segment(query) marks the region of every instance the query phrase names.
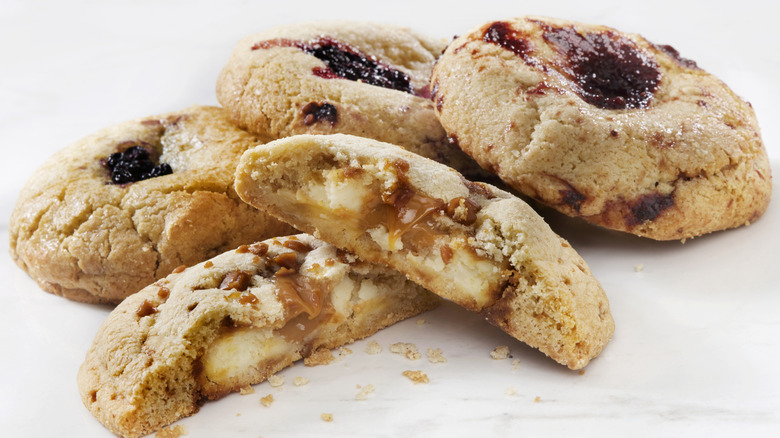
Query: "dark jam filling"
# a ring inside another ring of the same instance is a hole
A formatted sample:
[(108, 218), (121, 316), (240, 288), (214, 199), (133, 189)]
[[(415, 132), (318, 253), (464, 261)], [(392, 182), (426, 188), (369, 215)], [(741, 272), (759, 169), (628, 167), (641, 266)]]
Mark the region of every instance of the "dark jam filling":
[(580, 96), (587, 102), (600, 108), (609, 109), (630, 109), (647, 107), (661, 79), (661, 74), (655, 61), (639, 50), (631, 40), (609, 31), (581, 34), (572, 27), (558, 28), (544, 25), (544, 39), (554, 45), (565, 58), (565, 64), (563, 70), (580, 88)]
[(494, 22), (486, 29), (483, 35), (483, 41), (498, 45), (503, 48), (511, 51), (522, 58), (526, 58), (526, 56), (529, 52), (529, 45), (526, 39), (520, 38), (515, 30), (506, 22)]
[(310, 102), (304, 106), (301, 110), (303, 117), (303, 123), (308, 126), (321, 121), (329, 122), (332, 127), (338, 122), (338, 115), (337, 108), (332, 104), (325, 102)]
[(405, 73), (382, 63), (372, 56), (368, 56), (345, 44), (326, 37), (320, 37), (311, 41), (305, 42), (282, 39), (264, 41), (254, 45), (251, 50), (266, 49), (273, 47), (295, 47), (317, 58), (325, 63), (326, 68), (316, 68), (312, 71), (317, 76), (329, 79), (339, 78), (362, 82), (372, 85), (414, 94), (415, 90), (412, 86), (410, 77)]
[(124, 151), (111, 154), (105, 162), (105, 166), (109, 170), (111, 181), (115, 184), (122, 184), (131, 183), (164, 175), (171, 174), (172, 170), (168, 164), (164, 163), (155, 164), (152, 160), (149, 151), (143, 146), (137, 145), (128, 148)]
[(672, 58), (681, 66), (691, 69), (699, 69), (699, 68), (696, 62), (690, 59), (682, 57), (678, 51), (674, 47), (670, 45), (656, 45), (657, 48)]

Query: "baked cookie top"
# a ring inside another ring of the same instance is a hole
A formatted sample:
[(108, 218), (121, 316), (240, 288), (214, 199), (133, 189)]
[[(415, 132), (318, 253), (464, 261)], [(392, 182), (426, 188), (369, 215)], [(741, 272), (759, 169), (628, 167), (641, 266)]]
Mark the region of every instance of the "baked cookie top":
[(145, 435), (197, 411), (203, 399), (214, 399), (262, 381), (295, 361), (326, 349), (331, 349), (369, 335), (395, 322), (433, 308), (441, 299), (387, 268), (362, 262), (351, 255), (307, 235), (294, 235), (242, 246), (187, 269), (175, 272), (127, 298), (112, 312), (101, 326), (78, 374), (78, 387), (83, 402), (93, 415), (114, 433), (129, 438)]
[(305, 133), (318, 134), (347, 133), (393, 143), (466, 172), (480, 172), (479, 166), (455, 146), (448, 143), (446, 135), (435, 115), (429, 96), (429, 79), (433, 64), (446, 46), (445, 41), (427, 37), (408, 28), (372, 23), (345, 21), (324, 21), (280, 26), (246, 37), (239, 42), (217, 81), (217, 97), (235, 123), (253, 132), (269, 133), (276, 138)]
[(638, 35), (623, 33), (607, 27), (540, 17), (523, 17), (483, 24), (455, 39), (437, 62), (432, 75), (432, 96), (438, 116), (453, 142), (512, 187), (564, 213), (606, 227), (660, 240), (683, 239), (752, 222), (762, 214), (770, 200), (771, 174), (753, 108), (720, 81), (669, 46), (652, 43)]
[(364, 138), (337, 134), (328, 136), (301, 135), (278, 140), (248, 151), (242, 157), (236, 172), (236, 190), (245, 201), (274, 215), (296, 227), (355, 254), (363, 260), (386, 264), (437, 294), (473, 311), (480, 312), (488, 320), (519, 340), (539, 349), (557, 361), (574, 369), (583, 367), (603, 349), (615, 328), (606, 295), (585, 262), (567, 242), (555, 234), (538, 214), (519, 198), (486, 184), (470, 182), (453, 169), (392, 145)]
[(243, 203), (233, 190), (233, 175), (237, 158), (247, 149), (264, 141), (261, 137), (243, 131), (232, 125), (221, 108), (195, 106), (182, 111), (125, 122), (93, 134), (57, 152), (34, 173), (21, 191), (10, 221), (10, 252), (13, 259), (46, 291), (84, 302), (116, 303), (181, 265), (193, 264), (244, 243), (291, 232), (292, 228)]

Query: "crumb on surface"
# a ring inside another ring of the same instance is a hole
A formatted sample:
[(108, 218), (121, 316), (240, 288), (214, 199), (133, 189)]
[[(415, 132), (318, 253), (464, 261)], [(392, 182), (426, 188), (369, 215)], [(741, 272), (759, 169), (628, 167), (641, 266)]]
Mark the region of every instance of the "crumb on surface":
[(634, 271), (637, 272), (642, 272), (644, 268), (644, 265), (640, 263), (641, 264), (636, 264), (634, 267)]
[(315, 351), (308, 357), (304, 359), (304, 364), (307, 366), (312, 366), (325, 365), (329, 364), (334, 361), (334, 357), (332, 353), (329, 349), (324, 348), (320, 348)]
[(510, 396), (518, 395), (516, 390), (514, 387), (510, 387), (506, 389), (505, 394), (505, 395)]
[(367, 399), (367, 396), (375, 391), (373, 384), (369, 384), (363, 387), (362, 388), (359, 384), (358, 387), (361, 391), (356, 395), (356, 399), (362, 401)]
[(381, 353), (382, 349), (381, 345), (376, 341), (372, 339), (367, 345), (365, 349), (365, 352), (372, 355)]
[(440, 348), (427, 348), (427, 358), (430, 363), (446, 363), (447, 359), (444, 357)]
[(430, 382), (428, 377), (426, 373), (422, 371), (417, 370), (417, 371), (408, 370), (401, 373), (406, 377), (412, 381), (416, 384), (420, 384), (421, 383), (426, 384)]
[(541, 402), (541, 398), (540, 396), (536, 396), (534, 400), (535, 403), (537, 403)]
[(245, 395), (252, 394), (256, 391), (255, 390), (251, 385), (248, 385), (239, 389), (241, 390), (239, 390), (240, 395)]
[(295, 377), (293, 382), (295, 386), (302, 386), (306, 385), (311, 381), (307, 378), (298, 376), (300, 377)]
[(323, 413), (320, 415), (322, 420), (326, 422), (332, 422), (333, 420), (333, 414), (331, 413)]
[(518, 359), (514, 359), (512, 362), (512, 369), (515, 370), (519, 369), (520, 365), (520, 360)]
[(344, 356), (352, 354), (353, 352), (352, 350), (346, 347), (341, 347), (339, 350), (339, 354), (340, 356)]
[(273, 394), (269, 394), (259, 400), (264, 407), (269, 407), (274, 401), (274, 399)]
[(491, 351), (490, 356), (495, 360), (501, 360), (509, 358), (509, 355), (510, 351), (508, 346), (498, 346), (493, 350)]
[(399, 342), (400, 343), (391, 344), (390, 351), (394, 353), (406, 356), (409, 360), (417, 360), (421, 358), (421, 355), (418, 350), (416, 345), (411, 343), (407, 343)]
[(586, 372), (586, 370), (582, 369), (578, 371), (579, 375), (584, 375)]
[(176, 425), (174, 426), (167, 427), (158, 431), (155, 435), (156, 438), (177, 438), (188, 433), (185, 427), (181, 425)]
[(285, 380), (284, 376), (274, 375), (273, 375), (268, 378), (269, 385), (275, 388), (281, 387), (285, 382)]
[(423, 318), (421, 318), (416, 321), (417, 326), (418, 325), (424, 325), (428, 322)]

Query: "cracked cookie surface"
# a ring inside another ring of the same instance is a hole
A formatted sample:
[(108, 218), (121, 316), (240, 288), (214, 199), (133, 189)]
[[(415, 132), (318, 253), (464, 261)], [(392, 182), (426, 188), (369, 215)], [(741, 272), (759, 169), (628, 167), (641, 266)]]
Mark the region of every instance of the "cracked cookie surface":
[(654, 44), (637, 35), (623, 33), (607, 27), (539, 17), (525, 17), (483, 24), (454, 40), (433, 68), (432, 97), (440, 120), (454, 142), (511, 187), (562, 212), (602, 226), (660, 240), (684, 239), (753, 222), (765, 211), (771, 195), (771, 172), (753, 109), (722, 82), (682, 56), (672, 47)]
[(469, 181), (453, 169), (390, 144), (359, 137), (336, 134), (327, 136), (301, 135), (274, 141), (244, 153), (236, 171), (236, 190), (245, 201), (274, 215), (296, 227), (355, 254), (363, 260), (389, 265), (435, 293), (485, 317), (489, 321), (517, 339), (537, 348), (555, 360), (573, 369), (582, 368), (605, 347), (614, 329), (607, 296), (585, 262), (565, 240), (556, 235), (538, 214), (519, 198), (487, 184)]
[(126, 299), (112, 312), (101, 326), (78, 374), (78, 387), (83, 402), (93, 415), (115, 434), (128, 438), (150, 434), (179, 419), (197, 412), (203, 401), (218, 398), (263, 381), (298, 360), (314, 356), (370, 335), (387, 326), (435, 307), (442, 300), (389, 268), (360, 261), (354, 256), (307, 235), (293, 235), (241, 246), (202, 263), (167, 276)]
[(100, 131), (57, 152), (33, 174), (21, 192), (10, 221), (10, 253), (15, 262), (45, 290), (77, 301), (114, 304), (181, 265), (193, 264), (244, 243), (291, 232), (292, 228), (241, 202), (233, 188), (233, 174), (238, 157), (247, 149), (263, 142), (262, 138), (235, 128), (221, 109), (213, 107), (192, 107), (183, 111), (130, 121)]
[(253, 132), (266, 132), (277, 138), (298, 134), (328, 134), (341, 133), (363, 136), (399, 145), (417, 153), (449, 165), (467, 174), (485, 175), (476, 163), (455, 146), (449, 143), (428, 97), (431, 67), (446, 46), (445, 41), (427, 37), (407, 28), (350, 21), (326, 21), (280, 26), (246, 37), (238, 43), (217, 82), (217, 94), (219, 101), (238, 125)]

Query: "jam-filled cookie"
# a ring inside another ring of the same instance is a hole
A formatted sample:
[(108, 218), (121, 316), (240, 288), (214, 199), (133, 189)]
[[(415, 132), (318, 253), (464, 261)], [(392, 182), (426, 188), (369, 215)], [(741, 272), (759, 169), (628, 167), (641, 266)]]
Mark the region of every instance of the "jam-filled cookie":
[(543, 18), (526, 17), (484, 24), (455, 39), (435, 65), (432, 78), (432, 96), (438, 116), (453, 142), (515, 189), (565, 213), (605, 227), (660, 240), (683, 239), (755, 221), (767, 208), (771, 189), (770, 168), (753, 109), (722, 82), (682, 56), (671, 46), (654, 44), (637, 35), (626, 34), (607, 27)]
[(270, 134), (278, 138), (302, 133), (321, 134), (343, 133), (367, 137), (400, 145), (412, 151), (452, 166), (463, 172), (481, 172), (480, 167), (456, 146), (449, 143), (444, 130), (436, 117), (429, 96), (429, 81), (432, 66), (446, 46), (446, 41), (430, 38), (406, 28), (371, 23), (335, 21), (280, 26), (246, 37), (239, 42), (217, 81), (217, 97), (235, 123), (250, 131)]
[(370, 335), (383, 328), (436, 306), (440, 299), (393, 270), (360, 261), (354, 256), (306, 235), (294, 235), (243, 246), (185, 270), (173, 273), (129, 297), (116, 308), (101, 326), (78, 374), (78, 386), (83, 402), (93, 415), (115, 434), (128, 438), (150, 434), (164, 426), (196, 412), (203, 400), (218, 398), (265, 379), (296, 361)]
[(238, 157), (247, 149), (262, 142), (261, 138), (236, 128), (221, 109), (213, 107), (191, 107), (183, 111), (125, 122), (96, 133), (59, 151), (34, 173), (21, 192), (10, 221), (10, 250), (12, 258), (46, 291), (82, 302), (116, 303), (178, 267), (196, 263), (242, 244), (292, 232), (292, 228), (240, 201), (233, 188), (233, 175)]
[(583, 367), (602, 350), (615, 328), (606, 295), (584, 261), (566, 241), (559, 237), (523, 200), (487, 184), (470, 182), (453, 169), (393, 145), (364, 138), (337, 134), (328, 136), (301, 135), (274, 141), (244, 153), (236, 172), (236, 190), (245, 201), (368, 261), (387, 264), (433, 292), (485, 317), (489, 321), (516, 338), (540, 350), (555, 360), (574, 369)]

